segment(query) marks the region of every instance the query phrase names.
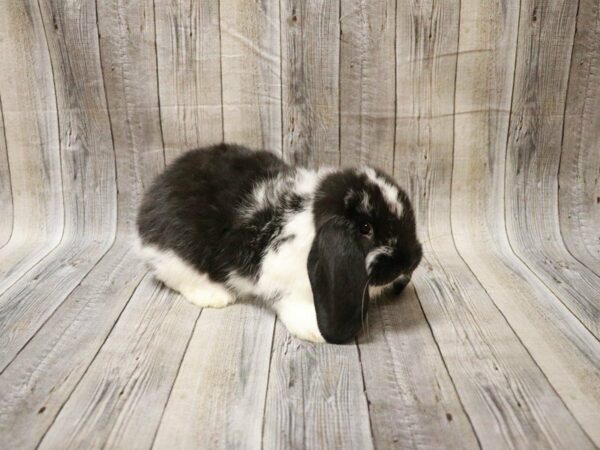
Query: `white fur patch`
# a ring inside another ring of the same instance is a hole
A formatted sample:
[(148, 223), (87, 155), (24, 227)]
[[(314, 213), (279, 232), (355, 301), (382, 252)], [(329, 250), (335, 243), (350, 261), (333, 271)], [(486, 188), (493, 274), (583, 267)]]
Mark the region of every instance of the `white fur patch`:
[(384, 255), (390, 255), (393, 253), (393, 249), (388, 246), (381, 246), (374, 249), (368, 253), (365, 262), (366, 269), (369, 274), (375, 261), (379, 256)]
[[(307, 269), (308, 256), (315, 236), (314, 219), (310, 202), (302, 211), (293, 213), (285, 218), (286, 222), (280, 233), (280, 237), (289, 237), (276, 246), (269, 246), (264, 254), (257, 280), (251, 280), (234, 272), (228, 278), (227, 285), (241, 294), (260, 297), (268, 301), (275, 301), (274, 308), (290, 333), (300, 338), (314, 342), (325, 342), (318, 329), (312, 289)], [(299, 170), (294, 179), (294, 191), (312, 196), (319, 182), (319, 177), (313, 171)]]
[(308, 303), (302, 299), (297, 299), (293, 297), (285, 297), (276, 303), (274, 307), (280, 319), (291, 334), (301, 339), (308, 341), (321, 343), (325, 341), (319, 330), (317, 320), (314, 304)]
[(199, 272), (171, 250), (162, 250), (153, 245), (142, 244), (140, 250), (142, 256), (152, 268), (156, 277), (171, 289), (179, 292), (191, 302), (199, 306), (220, 308), (235, 302), (235, 297), (223, 284), (214, 282), (205, 274)]
[(374, 169), (370, 167), (367, 167), (361, 170), (367, 176), (370, 181), (379, 187), (386, 202), (392, 211), (397, 217), (401, 218), (403, 213), (404, 207), (399, 198), (399, 191), (397, 187), (387, 182), (386, 180), (379, 177)]

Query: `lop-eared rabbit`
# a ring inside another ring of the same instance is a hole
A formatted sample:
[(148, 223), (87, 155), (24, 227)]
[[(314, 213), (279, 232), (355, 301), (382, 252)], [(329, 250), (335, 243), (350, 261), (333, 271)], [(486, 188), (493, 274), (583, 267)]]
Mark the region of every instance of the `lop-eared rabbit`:
[(359, 331), (371, 299), (388, 290), (400, 291), (408, 282), (423, 253), (417, 237), (413, 209), (406, 194), (390, 176), (372, 167), (307, 169), (290, 167), (272, 153), (252, 150), (239, 146), (222, 144), (187, 152), (177, 159), (158, 177), (145, 195), (138, 216), (138, 227), (142, 253), (157, 278), (192, 302), (203, 307), (224, 307), (234, 302), (237, 296), (252, 296), (260, 299), (274, 310), (290, 332), (301, 339), (316, 342), (342, 343), (354, 338)]

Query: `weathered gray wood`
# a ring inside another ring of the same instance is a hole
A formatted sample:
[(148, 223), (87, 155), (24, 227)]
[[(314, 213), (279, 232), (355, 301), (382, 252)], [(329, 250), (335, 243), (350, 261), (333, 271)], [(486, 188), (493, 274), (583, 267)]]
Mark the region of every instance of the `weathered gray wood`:
[(160, 106), (167, 163), (186, 149), (223, 141), (219, 22), (219, 0), (195, 2), (180, 0), (154, 1), (156, 29), (157, 62), (160, 98)]
[[(598, 422), (597, 375), (591, 375), (597, 362), (598, 346), (593, 338), (559, 301), (513, 253), (505, 232), (504, 192), (513, 188), (504, 182), (505, 151), (507, 139), (513, 72), (505, 61), (515, 60), (517, 44), (518, 8), (509, 9), (489, 3), (485, 8), (478, 2), (462, 2), (460, 52), (458, 56), (454, 150), (454, 168), (452, 192), (452, 217), (453, 231), (459, 252), (463, 257), (566, 405), (589, 435), (598, 443), (594, 423)], [(483, 66), (494, 70), (479, 71)]]
[(220, 24), (224, 135), (225, 141), (247, 145), (253, 148), (267, 149), (281, 156), (282, 150), (281, 100), (281, 76), (279, 2), (259, 2), (252, 0), (220, 0)]
[(267, 312), (251, 305), (237, 304), (223, 309), (203, 309), (197, 323), (165, 410), (153, 447), (158, 449), (233, 448), (260, 448), (270, 353), (275, 318)]
[(273, 350), (265, 410), (263, 444), (265, 448), (305, 448), (368, 449), (373, 447), (367, 401), (363, 388), (360, 362), (356, 345), (350, 344), (341, 346), (310, 344), (292, 338), (282, 325), (278, 321), (273, 344)]
[(345, 165), (369, 164), (381, 168), (393, 170), (395, 108), (395, 70), (396, 2), (391, 0), (368, 1), (364, 0), (342, 0), (341, 4), (340, 19), (340, 59), (339, 63), (340, 103), (340, 141), (341, 163)]
[(113, 328), (122, 311), (142, 277), (143, 273), (137, 255), (133, 255), (129, 240), (123, 239), (114, 246), (113, 250), (96, 265), (94, 269), (61, 305), (7, 368), (0, 374), (0, 412), (0, 433), (2, 446), (8, 448), (33, 448), (39, 443)]
[(339, 76), (338, 72), (340, 35), (339, 30), (339, 2), (323, 0), (281, 0), (282, 109), (283, 113), (283, 154), (286, 161), (305, 166), (331, 165), (338, 166), (340, 158), (339, 137)]
[(153, 4), (152, 0), (141, 2), (122, 2), (113, 0), (98, 2), (97, 6), (101, 62), (116, 159), (119, 219), (117, 233), (133, 233), (136, 212), (143, 193), (164, 166), (164, 156), (159, 105), (155, 39), (156, 35)]
[(563, 236), (567, 247), (571, 253), (600, 275), (600, 176), (600, 115), (598, 109), (600, 98), (600, 82), (597, 68), (600, 63), (600, 6), (596, 1), (580, 0), (567, 93), (565, 119), (559, 169), (559, 213)]
[(53, 70), (49, 57), (47, 39), (37, 3), (5, 0), (0, 21), (0, 56), (2, 63), (0, 74), (0, 85), (6, 145), (12, 174), (11, 180), (14, 226), (10, 241), (0, 249), (0, 294), (59, 244), (62, 235), (64, 219), (62, 183), (61, 177), (57, 109), (53, 80)]
[(95, 5), (90, 2), (67, 4), (60, 2), (40, 2), (49, 51), (52, 62), (60, 131), (62, 179), (65, 221), (60, 243), (47, 259), (43, 261), (5, 292), (0, 300), (0, 367), (4, 368), (27, 341), (109, 249), (114, 239), (116, 224), (116, 188), (114, 150), (102, 83), (95, 82), (102, 79), (99, 60)]
[[(330, 448), (460, 447), (585, 448), (600, 444), (600, 353), (597, 294), (600, 290), (598, 156), (598, 83), (600, 8), (595, 1), (516, 2), (375, 0), (253, 2), (156, 0), (0, 1), (0, 208), (15, 210), (0, 217), (0, 366), (0, 448), (23, 448), (82, 446), (125, 448), (173, 447)], [(136, 207), (143, 191), (165, 164), (186, 149), (224, 139), (282, 152), (286, 160), (309, 166), (370, 163), (391, 171), (412, 193), (427, 258), (400, 300), (371, 309), (368, 332), (357, 346), (316, 346), (293, 340), (268, 312), (246, 305), (201, 312), (147, 278), (135, 291), (146, 272), (131, 249)]]
[[(450, 223), (450, 188), (452, 164), (452, 145), (454, 134), (455, 67), (457, 62), (458, 28), (458, 11), (455, 3), (418, 4), (398, 10), (398, 97), (396, 174), (407, 183), (414, 198), (425, 243), (426, 259), (413, 278), (419, 299), (458, 393), (483, 447), (545, 447), (577, 442), (579, 446), (588, 447), (592, 445), (569, 411), (564, 408), (562, 402), (480, 284), (458, 254), (454, 245)], [(551, 410), (557, 414), (547, 415), (542, 412)]]
[(0, 96), (0, 210), (2, 213), (0, 220), (0, 248), (2, 248), (9, 240), (13, 230), (13, 211), (11, 179), (7, 153), (4, 121), (4, 117), (2, 109), (2, 101)]
[(93, 447), (140, 449), (150, 448), (181, 361), (200, 310), (177, 294), (155, 281), (151, 276), (147, 276), (137, 289), (107, 340), (42, 441), (39, 448), (70, 448)]
[(478, 442), (468, 417), (465, 413), (445, 366), (413, 288), (411, 285), (401, 296), (370, 309), (367, 330), (360, 339), (360, 352), (366, 391), (370, 407), (370, 418), (375, 448), (478, 448)]
[[(592, 443), (536, 364), (475, 278), (467, 275), (462, 260), (447, 253), (437, 250), (435, 260), (425, 263), (426, 276), (422, 271), (414, 280), (426, 315), (462, 402), (483, 447), (516, 448), (545, 448), (572, 445), (583, 448), (594, 448)], [(588, 351), (594, 351), (593, 345), (587, 341)]]
[[(600, 277), (569, 254), (564, 246), (559, 228), (558, 213), (558, 169), (560, 158), (563, 117), (577, 7), (576, 2), (556, 0), (539, 5), (532, 1), (527, 1), (522, 4), (518, 51), (511, 109), (512, 113), (507, 152), (506, 183), (514, 188), (506, 190), (507, 233), (514, 251), (540, 278), (565, 305), (596, 337), (600, 339), (600, 304), (596, 301), (600, 287)], [(542, 45), (552, 41), (552, 45)]]

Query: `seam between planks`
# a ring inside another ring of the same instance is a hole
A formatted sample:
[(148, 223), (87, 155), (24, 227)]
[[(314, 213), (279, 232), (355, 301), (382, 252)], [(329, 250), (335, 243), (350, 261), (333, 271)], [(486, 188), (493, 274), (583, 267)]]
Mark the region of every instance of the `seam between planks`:
[(397, 29), (397, 20), (398, 0), (395, 0), (394, 5), (394, 40), (393, 44), (394, 52), (394, 125), (393, 136), (392, 159), (392, 176), (395, 172), (396, 154), (397, 132), (397, 120), (398, 116), (397, 111), (398, 100), (397, 95), (397, 68), (398, 64), (397, 55), (397, 38), (398, 34)]
[(0, 246), (0, 249), (7, 245), (12, 238), (14, 231), (14, 226), (15, 222), (14, 217), (14, 196), (12, 182), (12, 177), (10, 165), (10, 161), (8, 149), (8, 142), (6, 136), (6, 123), (4, 117), (1, 95), (0, 96), (0, 118), (2, 121), (2, 128), (4, 131), (3, 135), (4, 139), (4, 145), (6, 156), (8, 176), (8, 186), (10, 191), (11, 203), (11, 219), (10, 232), (8, 238), (4, 244)]
[(190, 343), (195, 332), (198, 321), (204, 310), (202, 307), (198, 313), (182, 354), (174, 377), (166, 399), (162, 409), (161, 414), (159, 419), (151, 441), (150, 449), (154, 448), (156, 439), (161, 425), (163, 421), (164, 415), (171, 397), (173, 389), (177, 381), (181, 368), (184, 359), (187, 353)]
[[(443, 364), (459, 403), (468, 421), (477, 442), (479, 449), (483, 449), (479, 436), (470, 416), (465, 407), (460, 394), (457, 388), (452, 374), (448, 368), (445, 358), (440, 348), (428, 318), (422, 305), (422, 303), (417, 289), (413, 286), (414, 291), (420, 308), (434, 342), (438, 353)], [(442, 271), (447, 278), (447, 275), (442, 267)]]
[(362, 360), (360, 346), (357, 338), (355, 338), (355, 343), (357, 350), (362, 382), (363, 392), (367, 406), (368, 418), (370, 434), (372, 445), (375, 450), (376, 447), (371, 417), (371, 413), (370, 402), (366, 385)]
[(280, 86), (280, 112), (281, 134), (281, 157), (284, 162), (286, 162), (284, 145), (285, 147), (284, 115), (283, 110), (284, 109), (283, 86), (284, 77), (283, 70), (283, 59), (282, 55), (283, 51), (282, 30), (282, 9), (281, 0), (278, 1), (279, 9), (279, 52)]
[[(338, 167), (340, 167), (342, 163), (342, 157), (341, 138), (342, 134), (341, 125), (341, 118), (342, 114), (341, 109), (341, 65), (342, 57), (341, 59), (342, 47), (342, 22), (341, 24), (342, 16), (342, 0), (338, 0), (338, 25), (339, 29), (338, 36), (338, 57), (337, 68), (338, 78), (337, 82), (338, 110)], [(316, 160), (318, 161), (318, 157)]]
[(267, 375), (265, 394), (265, 399), (264, 399), (262, 420), (261, 431), (261, 449), (264, 449), (264, 437), (265, 419), (269, 389), (271, 371), (272, 369), (272, 360), (274, 351), (273, 347), (275, 338), (277, 323), (277, 315), (273, 319), (273, 329), (270, 348), (270, 354)]
[(224, 99), (223, 76), (223, 67), (222, 62), (223, 58), (222, 45), (222, 35), (221, 12), (221, 0), (218, 0), (218, 6), (217, 10), (218, 12), (217, 16), (218, 24), (219, 48), (219, 62), (220, 82), (221, 104), (221, 112), (222, 142), (225, 142), (224, 111)]
[[(159, 127), (161, 139), (163, 158), (163, 164), (166, 165), (166, 154), (164, 138), (163, 127), (162, 114), (161, 110), (160, 87), (159, 67), (157, 41), (157, 29), (155, 0), (152, 1), (153, 17), (153, 24), (154, 28), (153, 32), (154, 36), (154, 46), (155, 56), (156, 76), (157, 100)], [(107, 106), (107, 110), (109, 110), (108, 105)]]

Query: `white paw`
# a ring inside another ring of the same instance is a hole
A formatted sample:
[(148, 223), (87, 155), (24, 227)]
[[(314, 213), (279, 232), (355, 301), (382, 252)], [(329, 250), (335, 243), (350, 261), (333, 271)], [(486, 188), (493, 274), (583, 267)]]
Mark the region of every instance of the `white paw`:
[(315, 309), (312, 303), (287, 299), (283, 299), (276, 303), (275, 308), (280, 319), (290, 333), (296, 337), (303, 340), (318, 343), (324, 343), (325, 341), (319, 330), (317, 322)]
[(183, 291), (181, 292), (190, 302), (202, 307), (222, 308), (234, 302), (235, 300), (235, 296), (224, 288), (217, 286), (209, 286), (205, 287), (197, 287)]

